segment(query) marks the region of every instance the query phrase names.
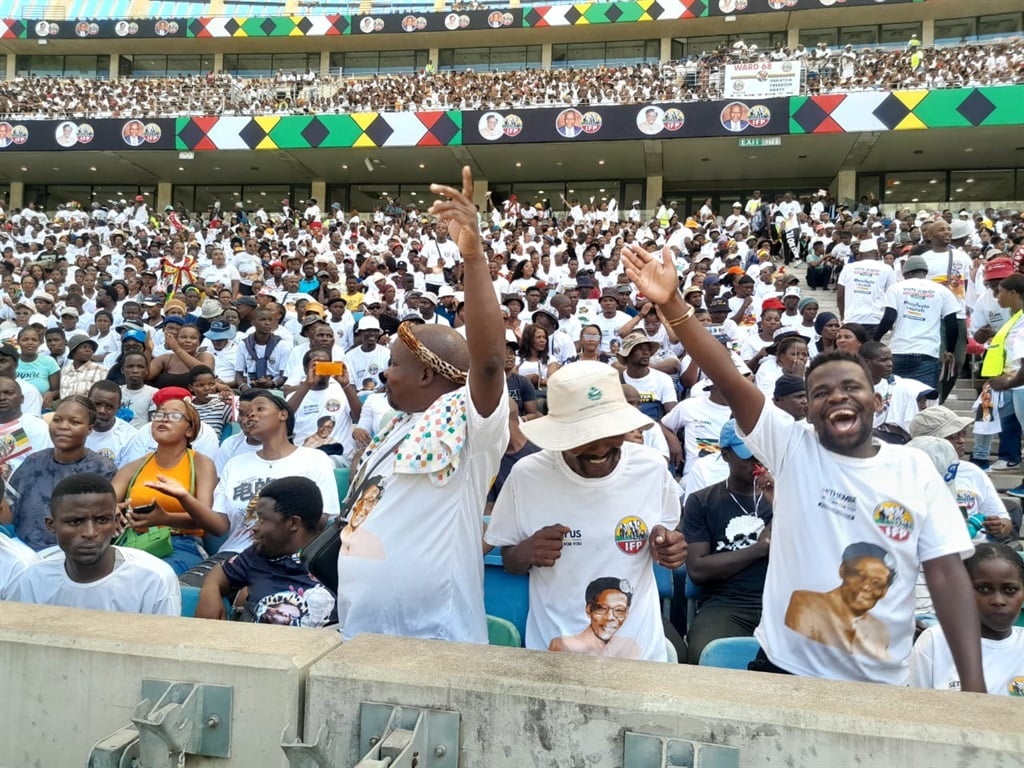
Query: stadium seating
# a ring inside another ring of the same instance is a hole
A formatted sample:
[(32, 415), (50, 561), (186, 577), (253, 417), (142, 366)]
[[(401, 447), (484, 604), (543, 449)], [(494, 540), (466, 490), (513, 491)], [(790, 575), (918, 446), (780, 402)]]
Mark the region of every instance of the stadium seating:
[(758, 641), (752, 637), (731, 637), (714, 640), (705, 647), (701, 654), (699, 662), (700, 665), (731, 669), (746, 670), (748, 663), (754, 659), (760, 648)]

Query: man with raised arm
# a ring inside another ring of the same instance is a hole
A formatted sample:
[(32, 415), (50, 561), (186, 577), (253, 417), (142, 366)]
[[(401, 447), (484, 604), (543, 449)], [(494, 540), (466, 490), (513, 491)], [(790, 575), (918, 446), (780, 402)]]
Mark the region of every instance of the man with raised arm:
[[(390, 365), (385, 373), (388, 402), (399, 414), (379, 431), (353, 469), (349, 499), (361, 501), (343, 533), (338, 565), (338, 617), (345, 639), (367, 632), (481, 643), (488, 641), (483, 599), (482, 516), (486, 495), (508, 441), (508, 407), (504, 372), (505, 328), (481, 244), (471, 171), (463, 168), (461, 189), (435, 184), (430, 189), (440, 197), (428, 211), (446, 224), (464, 263), (465, 338), (448, 326), (402, 324), (392, 345)], [(357, 541), (374, 540), (373, 547), (355, 546)]]
[[(930, 461), (919, 452), (872, 440), (872, 417), (879, 404), (869, 372), (860, 358), (838, 351), (817, 356), (807, 370), (807, 421), (799, 423), (771, 403), (737, 371), (724, 347), (691, 318), (695, 312), (681, 297), (671, 253), (651, 254), (636, 246), (626, 246), (622, 252), (627, 274), (643, 295), (652, 300), (691, 356), (721, 390), (732, 409), (744, 442), (775, 476), (776, 486), (771, 553), (765, 585), (762, 620), (755, 633), (763, 649), (750, 668), (824, 678), (906, 685), (914, 625), (914, 583), (922, 564), (937, 615), (950, 644), (965, 691), (985, 692), (978, 623), (970, 582), (960, 560), (973, 552), (961, 516)], [(832, 591), (840, 577), (844, 621), (787, 622), (801, 594)], [(884, 565), (884, 584), (875, 583), (880, 574), (850, 571), (848, 549), (855, 545), (868, 550)], [(869, 615), (871, 624), (887, 629), (886, 647), (863, 653), (855, 635)], [(826, 624), (848, 634), (843, 644), (801, 628)]]

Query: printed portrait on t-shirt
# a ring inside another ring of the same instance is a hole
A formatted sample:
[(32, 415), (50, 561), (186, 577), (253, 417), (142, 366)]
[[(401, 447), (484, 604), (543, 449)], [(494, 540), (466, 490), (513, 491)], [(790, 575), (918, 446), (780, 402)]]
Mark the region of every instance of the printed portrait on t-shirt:
[(384, 476), (376, 475), (365, 481), (351, 509), (348, 523), (341, 532), (341, 554), (347, 556), (380, 560), (386, 559), (386, 553), (380, 538), (362, 526), (376, 507), (384, 493)]
[(322, 416), (317, 421), (317, 430), (303, 441), (303, 447), (315, 448), (334, 443), (333, 434), (337, 421), (331, 416)]
[(598, 656), (637, 659), (642, 658), (641, 649), (634, 639), (618, 634), (628, 619), (634, 590), (629, 581), (615, 577), (601, 577), (590, 582), (585, 590), (584, 616), (587, 626), (577, 634), (553, 638), (548, 645), (548, 651), (579, 653)]
[(326, 588), (319, 585), (310, 589), (295, 588), (265, 596), (257, 604), (254, 611), (256, 622), (286, 626), (318, 627), (323, 626), (331, 615), (334, 605), (334, 598)]
[(848, 546), (844, 551), (839, 570), (840, 585), (827, 592), (797, 590), (792, 593), (785, 617), (785, 626), (813, 641), (844, 651), (849, 654), (869, 657), (882, 660), (889, 659), (890, 634), (887, 625), (869, 613), (886, 595), (896, 576), (895, 560), (883, 547), (867, 542), (858, 542)]

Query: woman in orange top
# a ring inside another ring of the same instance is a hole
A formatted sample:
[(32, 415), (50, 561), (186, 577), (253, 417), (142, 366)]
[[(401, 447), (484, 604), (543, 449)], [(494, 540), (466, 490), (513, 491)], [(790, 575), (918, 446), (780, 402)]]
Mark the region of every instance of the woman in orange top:
[(209, 458), (192, 450), (190, 445), (200, 428), (200, 418), (193, 406), (180, 398), (162, 399), (159, 392), (153, 397), (159, 408), (151, 415), (152, 433), (157, 445), (156, 451), (126, 465), (118, 471), (112, 481), (119, 499), (123, 500), (123, 509), (129, 526), (139, 532), (154, 527), (170, 527), (174, 552), (163, 558), (180, 575), (208, 557), (202, 545), (203, 530), (194, 523), (192, 515), (211, 514), (216, 475), (214, 464)]

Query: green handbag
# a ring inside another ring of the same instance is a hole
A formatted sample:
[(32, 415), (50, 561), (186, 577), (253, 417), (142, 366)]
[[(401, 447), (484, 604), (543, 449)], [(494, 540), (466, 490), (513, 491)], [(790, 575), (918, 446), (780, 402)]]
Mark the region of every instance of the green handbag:
[(129, 528), (116, 540), (116, 545), (138, 549), (160, 558), (164, 558), (173, 554), (174, 550), (171, 538), (171, 528), (164, 526), (154, 526), (141, 533)]

